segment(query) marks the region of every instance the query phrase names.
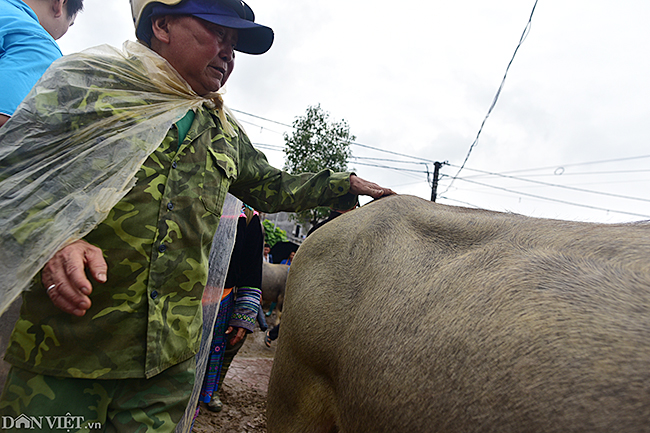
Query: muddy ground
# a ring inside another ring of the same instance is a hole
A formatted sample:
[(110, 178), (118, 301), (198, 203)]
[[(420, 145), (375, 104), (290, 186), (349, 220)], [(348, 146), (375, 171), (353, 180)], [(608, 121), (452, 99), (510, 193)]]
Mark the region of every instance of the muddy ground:
[[(200, 433), (266, 433), (266, 399), (268, 382), (274, 355), (278, 340), (274, 341), (269, 349), (264, 343), (264, 333), (257, 327), (254, 333), (248, 335), (246, 342), (233, 361), (220, 390), (220, 396), (224, 406), (222, 412), (214, 413), (208, 410), (206, 406), (202, 406), (199, 415), (194, 424), (193, 432)], [(268, 319), (269, 325), (275, 323), (276, 317), (275, 313)]]

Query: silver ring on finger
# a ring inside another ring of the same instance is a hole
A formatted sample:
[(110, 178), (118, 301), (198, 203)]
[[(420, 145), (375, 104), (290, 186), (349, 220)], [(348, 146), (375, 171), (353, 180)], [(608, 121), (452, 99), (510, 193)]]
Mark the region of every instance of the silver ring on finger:
[(46, 292), (47, 294), (51, 293), (49, 292), (54, 289), (55, 287), (56, 289), (57, 284), (53, 284), (48, 287), (47, 287)]

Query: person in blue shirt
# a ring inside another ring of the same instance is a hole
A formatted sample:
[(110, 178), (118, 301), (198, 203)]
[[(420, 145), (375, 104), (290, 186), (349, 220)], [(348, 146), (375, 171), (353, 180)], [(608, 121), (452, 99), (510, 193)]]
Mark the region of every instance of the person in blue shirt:
[(77, 14), (83, 7), (83, 0), (0, 0), (0, 127), (11, 117), (18, 106), (52, 62), (62, 56), (60, 49), (55, 41), (63, 36), (74, 21)]
[(292, 251), (287, 259), (282, 260), (280, 264), (285, 264), (289, 266), (290, 266), (293, 259), (295, 255), (295, 253), (296, 252)]

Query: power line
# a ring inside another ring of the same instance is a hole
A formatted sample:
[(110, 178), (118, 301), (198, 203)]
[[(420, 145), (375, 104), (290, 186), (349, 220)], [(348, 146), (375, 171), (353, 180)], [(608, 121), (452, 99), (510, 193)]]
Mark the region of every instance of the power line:
[(454, 199), (449, 198), (445, 196), (440, 196), (440, 198), (453, 202), (460, 203), (469, 206), (473, 208), (480, 209), (481, 207), (474, 205), (470, 203)]
[(266, 143), (250, 143), (252, 144), (257, 147), (257, 146), (261, 146), (270, 148), (274, 148), (277, 150), (284, 150), (284, 146)]
[(633, 160), (650, 158), (650, 155), (640, 155), (642, 156), (627, 157), (611, 159), (577, 163), (556, 165), (550, 166), (531, 169), (514, 170), (504, 173), (516, 173), (530, 171), (538, 171), (542, 170), (555, 169), (567, 167), (571, 167), (587, 165), (601, 164), (606, 163), (626, 161)]
[[(646, 199), (642, 198), (626, 196), (618, 194), (604, 192), (572, 187), (545, 182), (529, 179), (522, 178), (506, 175), (468, 168), (468, 170), (476, 171), (482, 173), (500, 177), (510, 179), (546, 186), (565, 189), (586, 193), (594, 194), (625, 199), (646, 202), (650, 202), (650, 199)], [(467, 179), (462, 179), (467, 181)]]
[[(593, 188), (594, 187), (598, 188), (603, 185), (611, 187), (612, 185), (619, 184), (630, 184), (649, 183), (650, 179), (636, 179), (632, 180), (628, 179), (624, 180), (614, 180), (604, 179), (598, 182), (590, 181), (592, 182), (576, 183), (569, 185), (575, 187), (582, 185), (587, 185)], [(522, 190), (532, 188), (541, 188), (533, 184), (532, 185), (518, 186), (515, 188), (518, 190)], [(492, 177), (487, 179), (493, 179)], [(477, 177), (472, 177), (475, 179)], [(484, 178), (480, 178), (484, 180)]]
[[(419, 164), (434, 163), (431, 160), (382, 149), (356, 142), (349, 143), (369, 149), (413, 159), (423, 162), (417, 162), (389, 159), (351, 156), (357, 160), (356, 164), (366, 166), (405, 172), (430, 174), (427, 165), (427, 171), (415, 170), (361, 162), (360, 160), (379, 161), (406, 164)], [(478, 172), (484, 175), (495, 176), (547, 186), (612, 197), (646, 202), (650, 202), (650, 200), (641, 198), (590, 190), (538, 181), (521, 177), (511, 176), (501, 173), (496, 173), (468, 168), (470, 170)], [(544, 170), (545, 169), (571, 167), (650, 158), (650, 155), (637, 156), (570, 164), (557, 165), (533, 169), (511, 171), (506, 173), (517, 173)], [(645, 215), (609, 210), (585, 205), (581, 205), (521, 192), (514, 191), (477, 182), (472, 182), (481, 185), (516, 194), (526, 195), (544, 200), (553, 201), (601, 210), (629, 214), (629, 215), (646, 217)], [(497, 94), (472, 147), (475, 145), (486, 120), (497, 101), (506, 78), (508, 70), (529, 29), (537, 2), (536, 1), (525, 31), (509, 64)], [(464, 169), (469, 156), (469, 152), (467, 157), (447, 188), (445, 192), (449, 191), (455, 179), (460, 179), (472, 183), (471, 178), (459, 178), (458, 174)], [(239, 110), (232, 110), (240, 113), (294, 129), (292, 126)], [(256, 146), (266, 150), (283, 151), (282, 146), (255, 143)], [(261, 126), (246, 122), (257, 127)], [(449, 177), (447, 174), (441, 177)], [(449, 164), (453, 167), (457, 166)]]
[[(544, 170), (589, 165), (617, 162), (633, 160), (650, 158), (650, 155), (640, 155), (642, 156), (627, 157), (578, 163), (564, 164), (535, 168), (509, 171), (502, 174), (506, 174)], [(356, 142), (351, 142), (350, 144), (381, 152), (393, 154), (434, 164), (435, 160), (423, 158), (391, 151)], [(294, 126), (235, 109), (230, 109), (233, 111), (256, 118), (293, 129)], [(246, 123), (271, 132), (282, 134), (251, 122), (239, 120), (243, 123)], [(529, 29), (534, 11), (538, 1), (536, 1), (528, 23), (527, 29)], [(407, 161), (385, 160), (387, 161), (408, 163)], [(508, 69), (514, 58), (514, 54), (508, 66)], [(498, 94), (500, 94), (501, 88), (500, 86)], [(522, 41), (521, 41), (517, 48), (518, 49)]]
[[(650, 202), (650, 200), (641, 198), (622, 195), (573, 187), (528, 179), (524, 177), (511, 176), (503, 173), (497, 173), (464, 167), (469, 170), (477, 172), (484, 176), (493, 176), (526, 182), (539, 185), (560, 188), (593, 194), (646, 202)], [(355, 164), (365, 166), (391, 170), (405, 172), (422, 174), (429, 173), (427, 165), (427, 171), (402, 168), (392, 166), (368, 163), (362, 161), (375, 161), (396, 163), (403, 164), (427, 164), (424, 162), (419, 162), (380, 158), (353, 156), (350, 159), (356, 160)], [(579, 163), (559, 165), (562, 167), (592, 165), (597, 164), (642, 159), (650, 157), (650, 155), (643, 155), (641, 156), (629, 157)], [(256, 147), (274, 151), (282, 151), (284, 146), (273, 145), (260, 143), (254, 143)], [(512, 171), (508, 173), (532, 171), (559, 167), (555, 165), (542, 168)], [(492, 186), (485, 184), (481, 184), (488, 187), (500, 189), (504, 191), (516, 194), (525, 194), (520, 192)], [(456, 178), (470, 182), (471, 179), (479, 176), (474, 177)], [(412, 157), (409, 155), (404, 155), (397, 152), (386, 151), (398, 155)], [(371, 146), (363, 145), (363, 146), (382, 151), (384, 149), (378, 149)], [(539, 196), (542, 200), (555, 200)], [(639, 172), (646, 172), (649, 170), (639, 170)], [(440, 177), (450, 177), (444, 174)], [(452, 164), (449, 164), (453, 167), (459, 167)], [(589, 173), (580, 173), (583, 174), (591, 174)]]
[(528, 35), (532, 24), (532, 20), (537, 4), (538, 0), (536, 0), (531, 13), (529, 19), (521, 36), (519, 42), (507, 67), (500, 85), (484, 119), (481, 125), (474, 141), (470, 147), (463, 163), (462, 163), (460, 168), (443, 194), (449, 190), (453, 184), (453, 182), (458, 176), (463, 169), (479, 139), (480, 136), (486, 122), (498, 100), (506, 80), (510, 68), (519, 49)]
[(351, 142), (351, 144), (361, 147), (368, 148), (377, 151), (395, 155), (399, 156), (406, 157), (425, 162), (431, 163), (435, 162), (432, 160), (423, 158), (391, 151), (386, 150), (374, 147), (356, 142)]
[(293, 126), (266, 118), (249, 113), (239, 110), (231, 108), (230, 107), (231, 111), (246, 115), (262, 120), (273, 123), (290, 128), (293, 128)]
[[(427, 165), (427, 162), (422, 162), (408, 161), (392, 159), (380, 158), (366, 157), (351, 155), (350, 158), (354, 160), (363, 160), (372, 161), (389, 162), (401, 164), (410, 164)], [(270, 144), (260, 143), (251, 143), (256, 147), (280, 151), (284, 150), (284, 146)], [(426, 171), (411, 170), (403, 169), (395, 167), (391, 167), (378, 165), (371, 165), (367, 163), (363, 164), (360, 161), (359, 164), (363, 165), (367, 165), (390, 169), (410, 171), (421, 173), (426, 173)]]
[(267, 145), (255, 143), (252, 143), (255, 148), (257, 149), (261, 149), (267, 151), (283, 152), (283, 149), (272, 145)]
[(533, 194), (515, 191), (504, 188), (478, 182), (462, 178), (455, 178), (466, 182), (483, 186), (495, 189), (504, 191), (515, 194), (520, 195), (531, 197), (539, 199), (563, 204), (567, 204), (573, 206), (586, 208), (608, 212), (610, 212), (645, 218), (650, 218), (650, 216), (646, 215), (628, 212), (609, 209), (588, 205), (576, 203), (558, 199), (540, 196)]
[[(432, 163), (435, 161), (427, 159), (413, 156), (383, 149), (352, 141), (349, 144), (381, 152), (395, 155), (414, 159), (426, 162)], [(295, 128), (291, 125), (266, 118), (249, 113), (239, 110), (230, 108), (232, 111), (266, 121), (270, 122), (287, 127), (292, 129)], [(257, 127), (264, 128), (259, 125), (254, 124), (250, 122), (242, 121), (243, 123), (247, 123)]]
[[(561, 177), (593, 176), (598, 175), (598, 176), (609, 175), (623, 174), (646, 173), (650, 173), (650, 169), (641, 169), (637, 170), (627, 170), (605, 171), (584, 172), (570, 173), (565, 173), (559, 174), (551, 173), (537, 174), (521, 175), (517, 177), (521, 179), (529, 178), (552, 177), (556, 178)], [(482, 178), (490, 176), (489, 174), (486, 175), (480, 174), (473, 176), (466, 176), (466, 178)]]
[(422, 182), (423, 181), (419, 180), (415, 182), (404, 183), (395, 185), (395, 184), (387, 186), (390, 188), (393, 189), (393, 188), (397, 188), (415, 185), (417, 184), (421, 184)]
[(355, 164), (372, 167), (380, 168), (389, 169), (397, 171), (402, 171), (416, 173), (428, 173), (428, 171), (417, 170), (411, 169), (401, 168), (386, 166), (375, 164), (360, 162), (357, 161)]
[(407, 161), (391, 159), (380, 158), (366, 157), (361, 157), (352, 155), (351, 158), (354, 159), (359, 159), (377, 161), (389, 162), (405, 164), (428, 164), (425, 162), (421, 162)]

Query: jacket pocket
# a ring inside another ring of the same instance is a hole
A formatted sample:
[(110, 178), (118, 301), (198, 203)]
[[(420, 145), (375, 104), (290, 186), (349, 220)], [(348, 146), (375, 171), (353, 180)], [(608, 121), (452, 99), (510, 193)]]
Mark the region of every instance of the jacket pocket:
[(203, 185), (201, 189), (201, 201), (208, 212), (217, 215), (221, 215), (222, 211), (223, 202), (230, 185), (237, 178), (237, 165), (236, 165), (233, 152), (225, 148), (225, 152), (208, 147), (206, 154), (206, 168), (204, 174), (204, 178)]

